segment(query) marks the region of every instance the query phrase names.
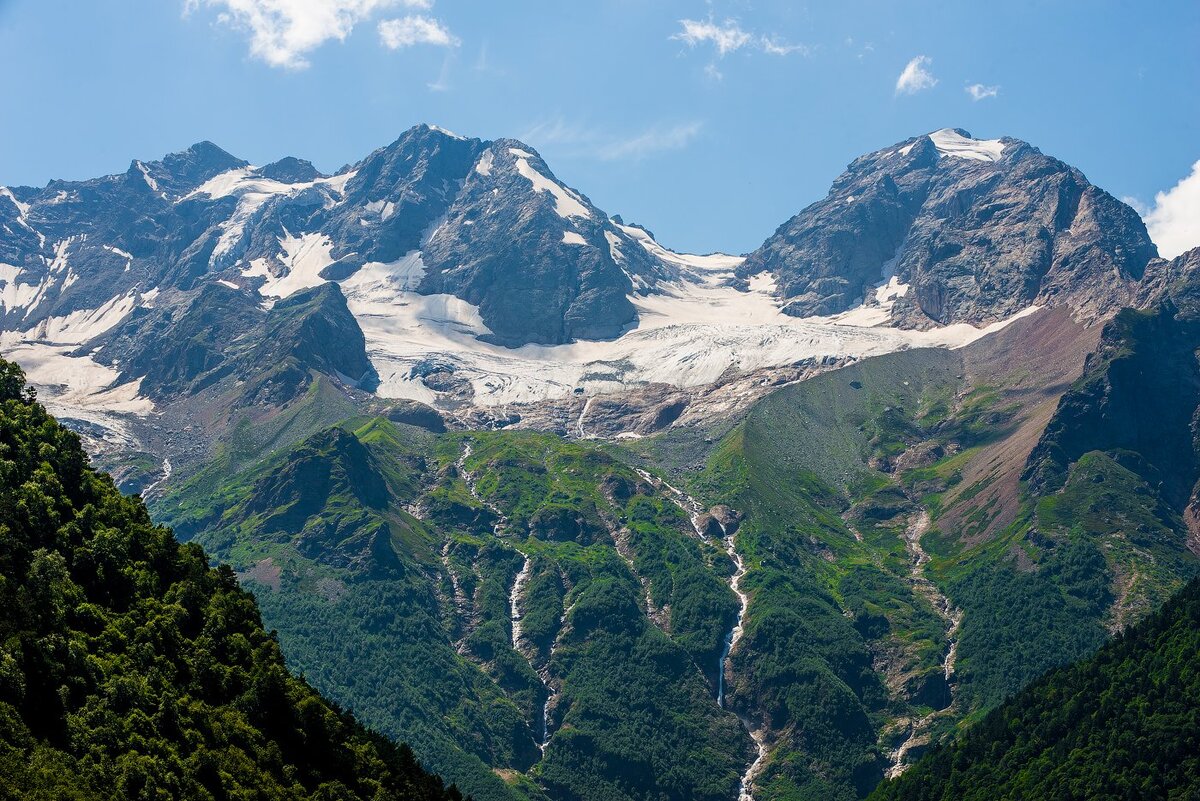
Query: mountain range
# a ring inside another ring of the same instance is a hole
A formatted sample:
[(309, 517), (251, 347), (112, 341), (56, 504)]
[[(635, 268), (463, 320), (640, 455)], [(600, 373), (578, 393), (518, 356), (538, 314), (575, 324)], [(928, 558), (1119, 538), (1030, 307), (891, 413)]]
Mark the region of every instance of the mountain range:
[(372, 728), (409, 744), (420, 761), (478, 799), (861, 799), (1049, 670), (1087, 656), (1160, 605), (1200, 569), (1200, 459), (1194, 433), (1200, 409), (1200, 250), (1161, 260), (1138, 215), (1066, 164), (1015, 138), (977, 139), (955, 128), (915, 137), (854, 160), (829, 190), (747, 255), (676, 253), (560, 182), (533, 148), (514, 140), (481, 141), (420, 125), (332, 177), (294, 157), (256, 168), (208, 143), (98, 180), (0, 189), (0, 345), (124, 491), (143, 493), (153, 517), (238, 571), (293, 670)]

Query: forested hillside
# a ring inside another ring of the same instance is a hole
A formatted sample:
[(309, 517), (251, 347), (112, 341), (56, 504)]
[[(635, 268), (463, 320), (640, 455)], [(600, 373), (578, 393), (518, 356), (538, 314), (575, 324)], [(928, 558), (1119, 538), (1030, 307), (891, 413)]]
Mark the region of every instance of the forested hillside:
[(257, 605), (226, 566), (213, 570), (199, 545), (180, 545), (169, 529), (152, 524), (141, 500), (117, 493), (110, 478), (91, 469), (77, 436), (58, 424), (26, 388), (21, 370), (0, 360), (0, 797), (12, 799), (233, 799), (350, 801), (354, 799), (461, 799), (459, 792), (422, 770), (409, 750), (370, 732), (286, 671), (277, 641), (262, 628)]
[(1193, 581), (1156, 614), (1129, 628), (1092, 657), (1070, 666), (1052, 671), (990, 713), (958, 741), (930, 753), (899, 779), (883, 785), (871, 796), (872, 801), (994, 801), (1006, 799), (1188, 799), (1200, 797), (1200, 581)]

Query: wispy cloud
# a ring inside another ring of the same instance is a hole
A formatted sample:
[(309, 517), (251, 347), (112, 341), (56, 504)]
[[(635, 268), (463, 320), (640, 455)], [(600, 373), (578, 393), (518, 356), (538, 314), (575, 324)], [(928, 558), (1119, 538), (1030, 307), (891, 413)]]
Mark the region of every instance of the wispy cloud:
[[(433, 0), (184, 0), (184, 14), (190, 14), (202, 7), (215, 9), (217, 23), (245, 33), (248, 37), (251, 56), (271, 66), (289, 69), (303, 69), (309, 66), (308, 53), (330, 41), (344, 41), (356, 26), (387, 10), (401, 8), (416, 12), (432, 10)], [(416, 36), (423, 34), (427, 43), (447, 45), (457, 42), (443, 24), (420, 14), (407, 16), (404, 20), (420, 20), (431, 25), (411, 24)]]
[(741, 28), (736, 21), (728, 19), (719, 24), (710, 19), (706, 21), (686, 19), (680, 20), (681, 30), (670, 38), (682, 41), (690, 47), (694, 48), (705, 43), (710, 43), (715, 46), (720, 57), (738, 50), (752, 42), (754, 38), (751, 34)]
[(777, 34), (760, 34), (745, 30), (736, 20), (727, 19), (719, 24), (711, 16), (708, 20), (679, 19), (680, 29), (669, 39), (681, 41), (692, 49), (708, 44), (715, 48), (717, 57), (722, 58), (729, 54), (745, 48), (759, 50), (770, 55), (785, 56), (796, 52), (806, 55), (811, 55), (811, 49), (806, 45), (789, 43)]
[(1160, 253), (1165, 258), (1172, 258), (1200, 245), (1200, 160), (1192, 166), (1192, 172), (1169, 190), (1157, 193), (1153, 207), (1143, 213), (1148, 230)]
[(931, 72), (932, 59), (925, 55), (918, 55), (909, 61), (896, 81), (895, 94), (912, 94), (929, 89), (936, 85), (938, 81)]
[(773, 55), (785, 56), (795, 52), (805, 56), (812, 56), (812, 50), (808, 45), (802, 44), (795, 44), (789, 43), (777, 36), (765, 36), (760, 39), (760, 44), (763, 52)]
[(449, 79), (451, 63), (453, 60), (453, 51), (449, 51), (444, 58), (438, 77), (434, 81), (427, 83), (427, 88), (433, 92), (442, 92), (449, 91), (451, 87)]
[(607, 133), (579, 123), (571, 123), (559, 118), (537, 124), (521, 135), (520, 139), (540, 147), (551, 145), (566, 146), (572, 151), (571, 155), (609, 161), (635, 161), (663, 152), (685, 148), (701, 133), (704, 123), (697, 121), (654, 125), (639, 132), (623, 135)]
[(976, 102), (984, 99), (997, 97), (1001, 88), (997, 85), (990, 86), (979, 83), (965, 85), (965, 92)]
[(659, 152), (683, 149), (701, 132), (702, 124), (699, 120), (667, 126), (655, 126), (641, 133), (627, 138), (616, 140), (598, 149), (597, 154), (603, 160), (613, 160), (640, 159)]

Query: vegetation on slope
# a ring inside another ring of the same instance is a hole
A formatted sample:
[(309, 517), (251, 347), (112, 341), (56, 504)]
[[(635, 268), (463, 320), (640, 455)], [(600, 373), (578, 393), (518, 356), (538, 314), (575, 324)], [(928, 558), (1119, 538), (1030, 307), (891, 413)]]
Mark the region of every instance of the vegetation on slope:
[[(1022, 369), (972, 365), (970, 353), (914, 351), (869, 360), (780, 391), (760, 402), (717, 447), (693, 485), (709, 502), (726, 502), (744, 514), (737, 541), (752, 567), (744, 583), (751, 596), (746, 637), (733, 656), (733, 708), (768, 723), (775, 742), (759, 784), (761, 798), (861, 798), (889, 765), (908, 761), (964, 720), (973, 720), (1047, 670), (1094, 652), (1118, 618), (1124, 591), (1136, 581), (1145, 597), (1163, 598), (1196, 571), (1196, 560), (1185, 547), (1186, 526), (1132, 451), (1087, 452), (1066, 460), (1066, 480), (1055, 490), (1029, 493), (1017, 485), (1018, 460), (1008, 489), (1001, 486), (1033, 408)], [(926, 556), (914, 575), (913, 537)], [(967, 374), (986, 373), (991, 385)]]
[[(697, 537), (683, 511), (639, 474), (594, 445), (520, 432), (435, 436), (379, 419), (357, 419), (323, 432), (228, 479), (201, 473), (157, 508), (238, 568), (257, 594), (293, 668), (380, 731), (411, 743), (419, 757), (478, 798), (726, 799), (753, 755), (738, 719), (714, 703), (718, 655), (738, 608), (725, 578), (733, 569), (718, 543)], [(528, 556), (528, 574), (517, 596), (521, 637), (513, 647), (512, 596)]]
[(17, 366), (0, 361), (0, 796), (7, 798), (124, 799), (458, 799), (458, 792), (422, 771), (409, 750), (374, 735), (286, 671), (277, 642), (262, 628), (257, 607), (228, 568), (212, 569), (199, 545), (179, 545), (169, 529), (153, 525), (140, 500), (119, 495), (109, 478), (92, 470), (77, 438), (51, 418), (24, 387), (24, 377)]
[(881, 786), (871, 797), (875, 801), (985, 801), (1014, 799), (1180, 799), (1200, 796), (1200, 580), (1195, 580), (1156, 613), (1121, 633), (1093, 656), (1071, 666), (1052, 671), (997, 708), (955, 742), (930, 753), (898, 779)]

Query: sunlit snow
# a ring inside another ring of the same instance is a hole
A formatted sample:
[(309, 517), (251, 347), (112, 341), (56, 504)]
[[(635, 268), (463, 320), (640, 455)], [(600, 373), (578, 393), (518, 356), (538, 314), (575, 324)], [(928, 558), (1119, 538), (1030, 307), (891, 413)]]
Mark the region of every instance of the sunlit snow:
[(1002, 157), (1005, 146), (1000, 140), (977, 140), (963, 136), (954, 130), (947, 128), (928, 134), (940, 154), (965, 159), (985, 161), (997, 161)]

